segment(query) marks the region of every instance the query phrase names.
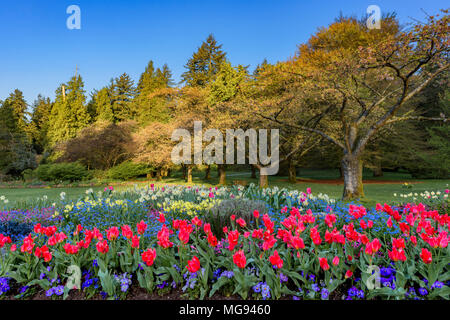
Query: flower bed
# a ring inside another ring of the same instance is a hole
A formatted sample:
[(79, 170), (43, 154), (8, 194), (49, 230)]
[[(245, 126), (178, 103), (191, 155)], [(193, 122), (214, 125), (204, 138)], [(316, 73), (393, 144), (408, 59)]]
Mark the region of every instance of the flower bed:
[[(126, 202), (110, 205), (102, 210), (111, 214), (108, 225), (92, 225), (94, 213), (85, 215), (92, 218), (76, 225), (70, 219), (58, 226), (34, 225), (33, 231), (22, 241), (14, 243), (9, 237), (0, 236), (1, 256), (1, 297), (24, 297), (43, 293), (52, 298), (73, 296), (83, 292), (83, 298), (100, 297), (112, 299), (123, 299), (136, 290), (165, 295), (176, 293), (182, 298), (200, 298), (236, 296), (245, 299), (406, 299), (449, 299), (449, 215), (429, 210), (423, 205), (404, 205), (400, 211), (385, 204), (371, 210), (352, 204), (343, 206), (318, 199), (314, 199), (308, 192), (294, 197), (286, 194), (275, 201), (273, 194), (255, 195), (259, 199), (269, 196), (271, 205), (270, 212), (264, 215), (254, 212), (254, 223), (249, 223), (238, 216), (230, 215), (231, 227), (224, 230), (225, 239), (218, 239), (211, 230), (211, 225), (196, 216), (182, 219), (152, 211), (151, 206), (138, 198)], [(135, 209), (146, 207), (151, 214), (137, 222), (133, 204), (146, 204)], [(223, 198), (242, 196), (235, 189), (235, 193), (222, 193)], [(65, 208), (61, 215), (72, 214), (73, 208)], [(305, 209), (313, 204), (320, 210)], [(103, 200), (94, 207), (102, 208)], [(290, 201), (296, 206), (282, 205)], [(117, 223), (124, 219), (133, 223)], [(198, 192), (187, 191), (188, 196)], [(201, 197), (192, 201), (203, 202)]]

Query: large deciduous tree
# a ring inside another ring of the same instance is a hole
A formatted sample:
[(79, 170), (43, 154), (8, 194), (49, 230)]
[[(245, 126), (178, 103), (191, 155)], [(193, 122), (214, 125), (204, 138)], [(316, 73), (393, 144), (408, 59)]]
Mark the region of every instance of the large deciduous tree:
[[(322, 28), (304, 44), (300, 46), (298, 54), (283, 65), (285, 74), (294, 79), (297, 95), (302, 97), (303, 103), (297, 103), (297, 98), (288, 106), (263, 116), (276, 122), (286, 124), (303, 131), (319, 135), (340, 148), (343, 152), (341, 163), (344, 176), (343, 199), (355, 199), (363, 196), (362, 171), (362, 154), (366, 147), (377, 135), (382, 127), (403, 121), (425, 119), (415, 111), (415, 105), (409, 102), (440, 74), (449, 71), (449, 17), (445, 11), (442, 17), (428, 17), (426, 24), (418, 23), (402, 31), (394, 16), (385, 17), (381, 22), (381, 29), (369, 30), (364, 23), (351, 18), (342, 18), (326, 28)], [(308, 111), (313, 113), (311, 118), (322, 119), (317, 126), (311, 126), (311, 122), (280, 120), (280, 115), (286, 112), (296, 113)], [(431, 120), (445, 120), (445, 116)]]
[(56, 149), (61, 155), (57, 161), (70, 162), (79, 161), (88, 167), (88, 169), (100, 169), (105, 170), (117, 165), (131, 157), (131, 153), (128, 147), (131, 143), (133, 131), (136, 129), (136, 123), (132, 121), (125, 121), (117, 124), (112, 122), (104, 121), (99, 121), (84, 128), (78, 133), (76, 137), (58, 145)]

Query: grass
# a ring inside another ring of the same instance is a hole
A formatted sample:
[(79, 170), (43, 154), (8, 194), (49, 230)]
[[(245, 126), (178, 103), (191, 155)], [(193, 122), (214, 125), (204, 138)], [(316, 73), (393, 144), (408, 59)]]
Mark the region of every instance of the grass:
[[(449, 187), (450, 180), (427, 180), (413, 179), (408, 173), (399, 173), (389, 172), (385, 173), (383, 177), (373, 178), (370, 171), (364, 172), (363, 179), (391, 182), (396, 182), (398, 183), (364, 184), (365, 198), (359, 200), (361, 204), (371, 206), (378, 202), (396, 203), (399, 199), (393, 196), (394, 193), (404, 193), (442, 190)], [(344, 185), (338, 185), (318, 182), (321, 180), (339, 179), (339, 170), (324, 170), (302, 169), (297, 177), (298, 179), (311, 180), (309, 181), (292, 184), (287, 181), (287, 177), (281, 176), (269, 176), (269, 185), (305, 191), (309, 186), (315, 194), (322, 193), (328, 194), (332, 198), (341, 198)], [(21, 208), (27, 202), (41, 198), (45, 195), (52, 201), (59, 201), (61, 192), (66, 192), (66, 199), (75, 200), (84, 196), (88, 187), (66, 187), (50, 188), (4, 188), (0, 189), (0, 196), (5, 196), (9, 201), (8, 207)], [(213, 187), (217, 186), (218, 182), (217, 172), (212, 171), (210, 180), (204, 180), (204, 172), (194, 170), (193, 175), (193, 181), (192, 185), (198, 184)], [(152, 181), (137, 181), (136, 185), (143, 186), (153, 183), (156, 185), (173, 184), (188, 185), (182, 178), (182, 172), (174, 172), (172, 176), (160, 182)], [(227, 173), (227, 181), (230, 185), (236, 180), (251, 182), (258, 184), (258, 179), (250, 179), (251, 173), (243, 171), (231, 171)], [(405, 181), (412, 185), (412, 189), (405, 189), (402, 185)], [(91, 187), (95, 192), (103, 190), (104, 186)], [(122, 186), (116, 186), (116, 190), (124, 190), (130, 187), (121, 185)]]

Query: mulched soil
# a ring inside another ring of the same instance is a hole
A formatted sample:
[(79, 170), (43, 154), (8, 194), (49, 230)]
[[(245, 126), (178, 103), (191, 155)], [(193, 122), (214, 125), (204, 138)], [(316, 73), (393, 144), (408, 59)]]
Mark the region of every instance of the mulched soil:
[[(189, 297), (179, 289), (172, 289), (170, 292), (160, 295), (156, 292), (150, 293), (145, 290), (134, 283), (130, 288), (126, 296), (126, 300), (153, 300), (157, 301), (172, 300), (189, 300)], [(3, 300), (52, 300), (52, 298), (45, 295), (45, 291), (41, 290), (31, 296), (19, 299), (14, 298), (19, 294), (19, 286), (12, 283), (12, 289), (7, 296), (3, 297)], [(80, 290), (72, 290), (69, 294), (66, 300), (106, 300), (98, 293), (88, 299), (86, 293)], [(242, 300), (239, 295), (224, 296), (219, 294), (215, 294), (211, 297), (204, 297), (206, 301), (210, 300), (233, 301)], [(344, 293), (345, 292), (338, 289), (329, 296), (329, 300), (341, 300)], [(280, 298), (280, 300), (292, 300), (292, 296), (285, 296)], [(247, 300), (251, 301), (256, 300), (249, 296)], [(62, 300), (62, 296), (57, 298), (58, 300)]]

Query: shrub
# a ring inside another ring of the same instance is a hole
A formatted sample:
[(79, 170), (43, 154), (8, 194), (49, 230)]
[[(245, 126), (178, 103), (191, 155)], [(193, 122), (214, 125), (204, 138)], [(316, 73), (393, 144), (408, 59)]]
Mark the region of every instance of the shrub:
[(35, 171), (36, 176), (41, 180), (46, 181), (79, 181), (88, 178), (89, 174), (85, 167), (79, 163), (59, 163), (55, 164), (48, 164), (40, 165)]
[(76, 137), (68, 141), (57, 146), (57, 151), (61, 152), (58, 161), (67, 162), (74, 162), (78, 161), (85, 165), (90, 169), (99, 169), (106, 170), (126, 160), (130, 157), (130, 153), (128, 149), (128, 145), (131, 140), (131, 133), (136, 124), (132, 121), (128, 121), (116, 124), (108, 122), (97, 122), (81, 130)]
[(106, 174), (107, 178), (122, 180), (126, 180), (134, 178), (142, 177), (146, 177), (147, 174), (151, 172), (152, 169), (147, 164), (141, 163), (136, 163), (128, 161), (110, 169)]
[(231, 215), (235, 215), (237, 219), (241, 218), (245, 220), (248, 225), (256, 223), (253, 214), (256, 209), (262, 215), (268, 212), (265, 202), (260, 200), (236, 199), (230, 199), (228, 200), (223, 200), (212, 207), (204, 218), (206, 222), (210, 223), (212, 231), (220, 238), (224, 236), (223, 229), (226, 225), (230, 230), (231, 226)]
[(34, 171), (31, 169), (26, 169), (22, 172), (22, 176), (24, 180), (32, 180), (34, 177)]

